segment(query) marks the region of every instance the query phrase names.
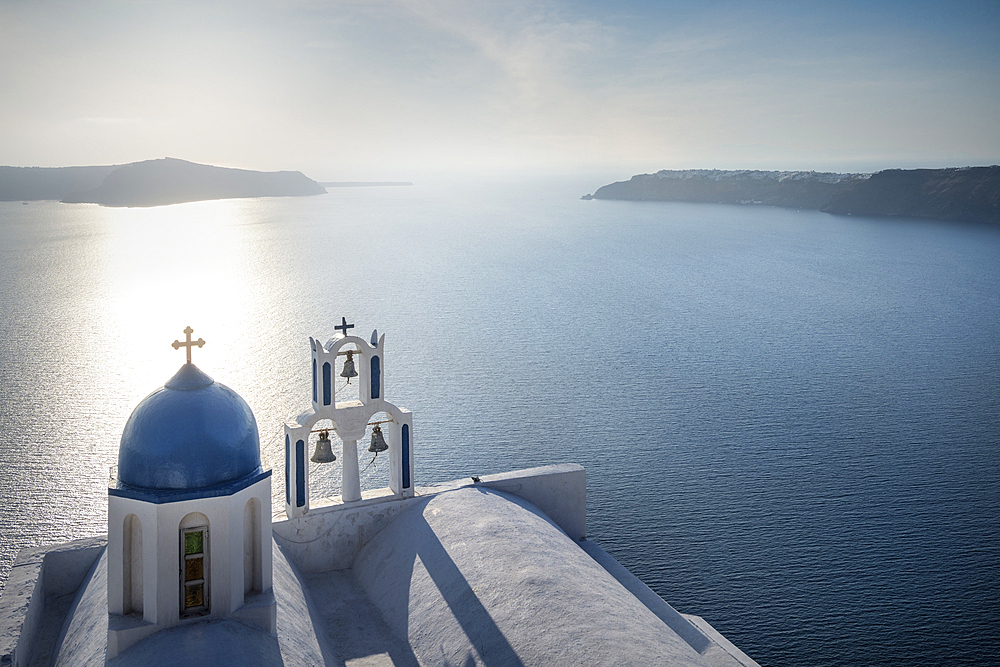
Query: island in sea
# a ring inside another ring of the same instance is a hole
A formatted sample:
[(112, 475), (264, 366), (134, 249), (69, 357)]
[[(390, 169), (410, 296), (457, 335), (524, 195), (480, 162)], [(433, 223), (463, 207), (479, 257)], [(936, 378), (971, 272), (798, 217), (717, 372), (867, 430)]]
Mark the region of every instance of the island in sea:
[(58, 200), (65, 203), (92, 203), (114, 207), (147, 207), (217, 199), (316, 195), (326, 193), (325, 187), (297, 171), (263, 172), (198, 164), (174, 158), (164, 158), (121, 165), (53, 168), (0, 166), (0, 201)]
[(886, 170), (871, 174), (804, 171), (712, 170), (663, 170), (653, 174), (638, 174), (629, 180), (605, 185), (583, 199), (696, 202), (703, 203), (758, 204), (813, 209), (834, 214), (928, 218), (950, 221), (1000, 223), (1000, 166), (939, 169)]

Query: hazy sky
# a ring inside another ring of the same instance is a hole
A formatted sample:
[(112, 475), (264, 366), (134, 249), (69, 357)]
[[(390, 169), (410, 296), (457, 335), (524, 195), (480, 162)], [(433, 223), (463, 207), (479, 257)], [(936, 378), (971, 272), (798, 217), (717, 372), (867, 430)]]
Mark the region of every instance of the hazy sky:
[(261, 170), (298, 169), (317, 179), (409, 178), (428, 170), (537, 169), (620, 171), (622, 177), (663, 168), (738, 168), (869, 170), (898, 166), (950, 166), (1000, 163), (1000, 2), (774, 2), (519, 0), (398, 0), (186, 2), (0, 0), (0, 164), (51, 166), (121, 163), (166, 156)]

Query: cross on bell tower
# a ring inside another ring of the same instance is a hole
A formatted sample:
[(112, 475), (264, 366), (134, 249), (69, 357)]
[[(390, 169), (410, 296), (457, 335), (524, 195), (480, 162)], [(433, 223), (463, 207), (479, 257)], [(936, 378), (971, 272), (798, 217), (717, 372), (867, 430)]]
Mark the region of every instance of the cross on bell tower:
[(194, 330), (189, 326), (182, 331), (186, 334), (186, 342), (180, 342), (179, 340), (175, 340), (171, 345), (176, 350), (182, 347), (186, 347), (186, 355), (188, 364), (192, 363), (191, 348), (195, 346), (200, 348), (205, 345), (205, 341), (201, 337), (196, 341), (192, 341), (191, 336)]
[(348, 324), (346, 321), (346, 317), (342, 317), (342, 323), (334, 327), (335, 330), (342, 331), (346, 338), (348, 329), (356, 327), (354, 324)]

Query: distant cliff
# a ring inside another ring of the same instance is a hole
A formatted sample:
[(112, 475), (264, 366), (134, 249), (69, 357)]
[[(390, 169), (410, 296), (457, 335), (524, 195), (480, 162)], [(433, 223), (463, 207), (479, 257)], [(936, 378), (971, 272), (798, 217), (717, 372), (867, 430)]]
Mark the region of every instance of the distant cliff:
[(80, 192), (97, 188), (112, 171), (118, 169), (121, 165), (93, 166), (54, 168), (0, 166), (0, 201), (37, 200), (60, 200), (71, 192)]
[(815, 209), (837, 214), (934, 218), (943, 220), (1000, 223), (1000, 166), (927, 170), (886, 170), (872, 175), (807, 172), (693, 170), (669, 171), (638, 175), (627, 181), (603, 186), (592, 195), (594, 199), (673, 201), (738, 204), (760, 204)]
[(864, 174), (844, 174), (809, 172), (692, 170), (676, 171), (665, 170), (656, 173), (633, 176), (631, 180), (603, 186), (594, 193), (594, 199), (616, 199), (738, 204), (747, 203), (811, 208), (818, 209), (828, 201), (842, 184), (869, 178)]
[(873, 174), (870, 178), (836, 193), (820, 210), (834, 214), (873, 215), (933, 218), (943, 220), (1000, 223), (1000, 166), (931, 170), (887, 170)]
[(55, 168), (51, 169), (0, 167), (0, 199), (11, 200), (58, 199), (66, 203), (92, 203), (116, 207), (146, 207), (196, 201), (235, 198), (314, 195), (327, 192), (322, 186), (298, 172), (262, 172), (209, 166), (172, 158), (166, 158), (117, 166)]

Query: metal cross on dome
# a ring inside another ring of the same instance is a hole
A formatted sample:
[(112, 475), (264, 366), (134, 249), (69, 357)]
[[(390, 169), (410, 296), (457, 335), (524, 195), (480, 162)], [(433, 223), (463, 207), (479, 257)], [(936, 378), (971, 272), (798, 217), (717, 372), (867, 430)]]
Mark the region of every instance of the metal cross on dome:
[(195, 346), (200, 348), (205, 345), (205, 341), (201, 337), (196, 341), (192, 341), (191, 336), (194, 330), (189, 326), (182, 331), (186, 334), (186, 342), (182, 342), (175, 340), (172, 344), (172, 346), (175, 350), (181, 347), (186, 347), (187, 363), (192, 363), (191, 348)]
[(335, 325), (334, 329), (339, 331), (343, 331), (343, 334), (346, 338), (348, 329), (356, 327), (354, 324), (347, 324), (346, 317), (342, 317), (342, 323), (339, 325)]

